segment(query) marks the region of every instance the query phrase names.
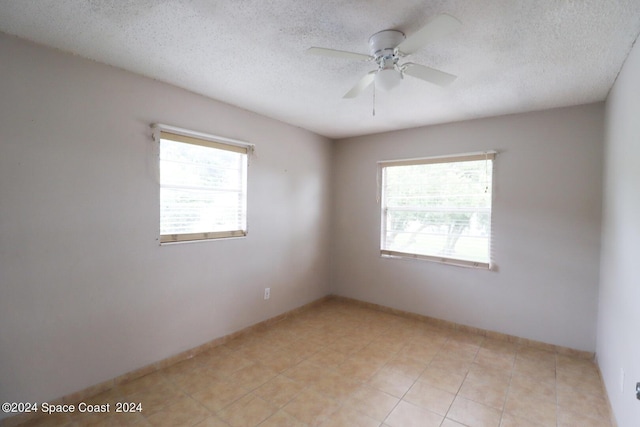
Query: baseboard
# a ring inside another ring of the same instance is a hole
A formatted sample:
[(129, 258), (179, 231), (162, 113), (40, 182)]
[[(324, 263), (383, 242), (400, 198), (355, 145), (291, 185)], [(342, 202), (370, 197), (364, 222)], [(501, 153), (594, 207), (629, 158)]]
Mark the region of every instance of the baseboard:
[[(163, 369), (185, 360), (190, 359), (199, 354), (242, 336), (270, 326), (285, 319), (310, 309), (328, 300), (331, 296), (325, 296), (309, 303), (276, 316), (252, 325), (227, 335), (215, 339), (196, 347), (135, 370), (131, 371), (112, 379), (64, 396), (47, 402), (54, 405), (61, 404), (76, 404), (109, 390), (118, 385), (124, 384), (144, 376)], [(0, 427), (13, 427), (40, 417), (41, 413), (30, 413), (17, 415), (0, 420)]]
[(600, 367), (596, 354), (595, 361), (596, 365), (598, 368), (602, 388), (605, 392), (606, 401), (609, 410), (611, 427), (617, 427), (618, 425), (617, 421), (614, 415), (613, 407), (611, 403), (611, 400), (609, 396), (608, 390), (604, 381), (604, 378), (600, 369)]
[[(328, 295), (302, 306), (221, 337), (212, 340), (199, 346), (119, 376), (110, 380), (94, 385), (76, 392), (47, 402), (53, 404), (76, 404), (108, 390), (118, 385), (124, 384), (193, 357), (208, 350), (224, 344), (234, 339), (270, 326), (280, 321), (308, 310), (329, 300), (339, 301), (424, 322), (432, 325), (514, 343), (578, 358), (594, 360), (594, 353), (546, 343), (460, 324), (393, 308), (338, 295)], [(22, 414), (0, 420), (0, 425), (4, 427), (13, 427), (36, 418), (42, 414)]]
[(576, 358), (595, 360), (595, 353), (546, 343), (497, 332), (469, 326), (406, 311), (396, 309), (385, 306), (338, 295), (329, 295), (330, 299), (347, 302), (363, 307), (392, 314), (411, 319), (422, 321), (432, 325), (467, 333), (478, 335), (489, 338), (515, 343), (564, 355)]

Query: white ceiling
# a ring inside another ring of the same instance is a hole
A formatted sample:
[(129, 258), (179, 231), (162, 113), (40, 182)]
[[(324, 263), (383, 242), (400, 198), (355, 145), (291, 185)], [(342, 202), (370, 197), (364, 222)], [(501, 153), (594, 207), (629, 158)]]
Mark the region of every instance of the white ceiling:
[[(14, 35), (144, 75), (331, 137), (337, 138), (460, 120), (580, 104), (604, 100), (640, 30), (640, 0), (450, 0), (430, 1), (406, 0), (151, 0), (0, 0), (0, 31)], [(319, 46), (368, 54), (368, 37), (382, 29), (398, 29), (410, 36), (435, 15), (445, 12), (457, 17), (463, 24), (461, 29), (407, 59), (460, 76), (450, 87), (442, 88), (408, 77), (392, 92), (376, 92), (376, 115), (372, 117), (373, 93), (372, 86), (356, 99), (341, 98), (366, 72), (375, 68), (373, 63), (306, 55), (307, 47)]]

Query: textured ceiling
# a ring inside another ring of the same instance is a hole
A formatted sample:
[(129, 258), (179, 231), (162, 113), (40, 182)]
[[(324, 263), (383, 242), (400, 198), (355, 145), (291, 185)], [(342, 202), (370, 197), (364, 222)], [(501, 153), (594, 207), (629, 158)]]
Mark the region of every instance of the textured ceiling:
[[(475, 1), (359, 0), (216, 0), (0, 0), (0, 31), (141, 74), (334, 138), (365, 134), (438, 123), (600, 101), (604, 100), (640, 30), (640, 0), (479, 0)], [(399, 29), (409, 36), (437, 14), (445, 12), (457, 17), (463, 23), (462, 29), (425, 47), (407, 59), (460, 76), (452, 85), (442, 88), (408, 77), (393, 92), (376, 91), (376, 116), (372, 116), (373, 87), (354, 100), (341, 98), (365, 73), (374, 69), (374, 64), (305, 54), (307, 47), (319, 46), (368, 54), (368, 37), (383, 29)]]

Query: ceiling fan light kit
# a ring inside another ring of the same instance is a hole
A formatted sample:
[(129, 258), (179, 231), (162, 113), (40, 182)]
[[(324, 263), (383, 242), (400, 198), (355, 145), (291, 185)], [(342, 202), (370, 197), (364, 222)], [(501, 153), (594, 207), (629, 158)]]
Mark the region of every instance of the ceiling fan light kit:
[(384, 69), (379, 69), (376, 73), (374, 81), (376, 86), (381, 89), (387, 91), (391, 90), (399, 85), (402, 79), (402, 75), (400, 71), (393, 68), (382, 68)]
[(418, 64), (410, 63), (399, 64), (400, 59), (414, 53), (426, 45), (456, 30), (461, 24), (456, 18), (447, 14), (441, 14), (434, 18), (417, 32), (407, 38), (403, 32), (396, 30), (383, 30), (371, 36), (369, 40), (370, 55), (316, 47), (309, 48), (307, 52), (312, 54), (347, 59), (374, 61), (378, 67), (361, 78), (351, 90), (345, 94), (343, 98), (355, 98), (373, 82), (378, 89), (390, 90), (398, 86), (403, 79), (405, 74), (440, 86), (445, 86), (451, 83), (456, 79), (454, 75)]
[(383, 90), (388, 91), (398, 86), (403, 78), (402, 71), (398, 66), (399, 57), (397, 47), (406, 38), (403, 32), (395, 30), (385, 30), (372, 35), (369, 40), (370, 51), (371, 55), (378, 66), (374, 81), (376, 86)]

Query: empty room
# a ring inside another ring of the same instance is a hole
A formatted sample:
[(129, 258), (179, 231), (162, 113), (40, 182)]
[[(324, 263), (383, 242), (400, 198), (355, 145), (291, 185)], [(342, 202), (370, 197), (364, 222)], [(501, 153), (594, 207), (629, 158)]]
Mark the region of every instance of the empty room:
[(448, 427), (637, 427), (640, 423), (640, 282), (635, 268), (640, 252), (640, 0), (451, 1), (134, 0), (0, 0), (0, 426)]

